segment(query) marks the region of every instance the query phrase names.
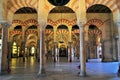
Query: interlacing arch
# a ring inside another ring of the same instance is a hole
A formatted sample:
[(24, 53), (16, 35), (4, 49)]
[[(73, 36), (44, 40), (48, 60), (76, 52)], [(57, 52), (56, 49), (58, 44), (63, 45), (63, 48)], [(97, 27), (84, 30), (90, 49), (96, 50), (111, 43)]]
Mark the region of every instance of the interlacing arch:
[(69, 35), (69, 31), (64, 29), (60, 30), (57, 30), (57, 35), (62, 34), (64, 34)]
[(46, 29), (45, 32), (47, 34), (49, 34), (47, 38), (49, 38), (55, 33), (53, 31), (49, 30)]
[(89, 19), (91, 20), (87, 21), (86, 25), (89, 25), (87, 26), (92, 25), (96, 25), (97, 27), (101, 27), (104, 23), (102, 20), (98, 19)]
[[(23, 21), (19, 20), (13, 20), (12, 23), (13, 24), (9, 27), (13, 27), (13, 28), (17, 26), (17, 25), (21, 25), (22, 27)], [(10, 32), (10, 34), (12, 37), (17, 34), (21, 35), (22, 33), (23, 32), (16, 30), (14, 30)]]
[(29, 19), (25, 21), (24, 21), (23, 25), (26, 26), (30, 26), (34, 24), (35, 26), (39, 26), (38, 21), (34, 19)]
[(102, 37), (102, 31), (98, 30), (89, 30), (88, 33), (89, 35), (93, 34), (98, 35), (101, 37)]
[(26, 46), (36, 46), (37, 44), (34, 40), (30, 40), (26, 42)]
[(77, 33), (79, 34), (80, 30), (78, 29), (75, 30), (71, 32), (74, 33), (78, 34)]
[(71, 21), (70, 21), (66, 19), (60, 19), (56, 21), (54, 21), (50, 19), (48, 19), (48, 24), (54, 26), (58, 26), (62, 24), (67, 25), (65, 26), (69, 26), (73, 27), (71, 26), (78, 24), (76, 22), (78, 21), (75, 19)]
[(25, 21), (24, 22), (20, 20), (14, 20), (12, 21), (12, 25), (21, 25), (27, 27), (25, 26), (29, 26), (34, 25), (39, 26), (38, 21), (34, 19), (30, 19)]
[(10, 34), (12, 37), (18, 34), (21, 35), (22, 35), (22, 32), (17, 30), (14, 30), (10, 32)]
[[(64, 29), (60, 29), (62, 30), (57, 30), (56, 35), (57, 33), (57, 40), (58, 42), (61, 38), (60, 34), (61, 34), (64, 41), (67, 42), (68, 40), (69, 31)], [(62, 35), (63, 34), (65, 35)]]
[(12, 23), (12, 25), (23, 25), (23, 21), (19, 20), (13, 20)]
[[(98, 28), (101, 27), (103, 26), (104, 22), (102, 20), (98, 19), (89, 19), (91, 20), (87, 21), (86, 25), (85, 23), (86, 26), (93, 25), (97, 26)], [(101, 37), (102, 35), (102, 31), (98, 30), (100, 29), (96, 30), (97, 29), (93, 30), (89, 30), (88, 33), (89, 35), (94, 34), (99, 35)]]
[[(24, 21), (24, 22), (20, 20), (13, 20), (12, 25), (12, 27), (16, 27), (17, 25), (21, 25), (23, 27), (28, 27), (32, 25), (34, 25), (38, 26), (38, 22), (37, 21), (33, 19), (31, 19)], [(26, 35), (28, 35), (32, 33), (38, 35), (38, 32), (35, 30), (27, 30)], [(20, 31), (17, 32), (17, 30), (15, 30), (13, 31), (9, 34), (14, 35), (17, 33), (21, 34), (23, 33)], [(21, 33), (20, 33), (20, 32), (21, 32)]]
[(29, 34), (33, 34), (38, 35), (38, 31), (36, 30), (27, 30), (25, 34), (26, 34), (27, 37)]

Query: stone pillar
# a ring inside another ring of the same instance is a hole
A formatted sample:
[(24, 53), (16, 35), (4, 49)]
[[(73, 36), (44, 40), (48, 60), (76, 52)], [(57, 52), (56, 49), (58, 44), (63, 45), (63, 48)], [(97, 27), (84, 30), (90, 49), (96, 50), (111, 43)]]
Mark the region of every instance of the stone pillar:
[(89, 53), (88, 49), (89, 51), (88, 46), (88, 41), (85, 41), (84, 47), (85, 46), (84, 50), (86, 55), (86, 61), (88, 61), (88, 53), (89, 55), (88, 51)]
[(25, 62), (25, 43), (26, 42), (22, 41), (21, 46), (21, 52), (23, 56), (23, 62)]
[(38, 38), (37, 47), (37, 59), (39, 63), (40, 60), (40, 40)]
[(72, 62), (72, 51), (71, 42), (69, 42), (68, 45), (68, 62)]
[[(40, 29), (40, 68), (38, 74), (38, 75), (42, 74), (46, 74), (45, 66), (46, 62), (45, 51), (45, 43), (44, 36), (45, 38), (45, 33), (44, 29)], [(43, 26), (42, 25), (42, 27), (43, 27)]]
[(118, 61), (118, 43), (119, 35), (115, 35), (115, 53), (116, 61)]
[(58, 60), (57, 56), (58, 54), (57, 48), (57, 44), (58, 43), (54, 42), (54, 62), (57, 62)]
[(8, 61), (12, 60), (11, 59), (11, 57), (12, 53), (11, 55), (12, 51), (12, 42), (8, 42)]
[(80, 26), (80, 76), (86, 76), (86, 57), (84, 51), (84, 37), (83, 34), (84, 36), (83, 30), (83, 26)]
[(104, 40), (101, 41), (102, 45), (102, 62), (103, 62), (105, 58), (104, 53), (104, 46), (105, 48), (104, 44)]
[(120, 22), (116, 23), (116, 24), (118, 28), (118, 42), (117, 40), (118, 46), (117, 44), (118, 50), (118, 60), (120, 63)]
[(42, 33), (42, 48), (43, 46), (42, 51), (42, 73), (45, 74), (45, 67), (46, 61), (45, 48), (45, 37), (44, 39), (45, 35), (45, 30), (43, 28)]
[(8, 38), (8, 26), (11, 26), (7, 24), (9, 23), (3, 23), (1, 24), (2, 26), (2, 51), (1, 52), (3, 53), (0, 53), (0, 73), (3, 73), (7, 71), (9, 64), (9, 62), (7, 58), (8, 57), (7, 53), (8, 55), (8, 44), (7, 46)]

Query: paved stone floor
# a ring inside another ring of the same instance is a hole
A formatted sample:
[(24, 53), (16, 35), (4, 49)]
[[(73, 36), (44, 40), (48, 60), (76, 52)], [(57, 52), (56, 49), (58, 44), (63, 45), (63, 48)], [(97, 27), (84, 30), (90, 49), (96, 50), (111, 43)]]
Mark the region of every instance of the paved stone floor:
[(56, 64), (51, 61), (48, 62), (46, 66), (46, 74), (42, 75), (38, 75), (39, 68), (39, 64), (38, 63), (35, 59), (36, 58), (29, 58), (28, 60), (27, 58), (25, 62), (22, 61), (22, 59), (12, 59), (11, 64), (11, 71), (12, 69), (11, 73), (8, 74), (4, 73), (6, 74), (1, 74), (0, 76), (0, 80), (120, 80), (120, 77), (117, 77), (118, 63), (119, 62), (107, 62), (105, 63), (94, 60), (91, 60), (86, 63), (87, 76), (85, 77), (80, 77), (78, 74), (79, 70), (77, 68), (78, 64), (79, 66), (79, 61), (75, 61), (71, 63), (69, 63), (65, 61), (64, 60), (58, 63), (56, 63)]

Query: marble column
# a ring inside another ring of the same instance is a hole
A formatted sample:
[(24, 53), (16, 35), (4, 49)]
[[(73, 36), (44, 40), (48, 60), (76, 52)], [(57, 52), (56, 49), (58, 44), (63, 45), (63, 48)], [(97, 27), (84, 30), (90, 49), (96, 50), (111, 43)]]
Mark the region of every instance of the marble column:
[(7, 71), (7, 69), (9, 65), (8, 62), (9, 62), (7, 58), (8, 56), (8, 48), (7, 44), (8, 40), (8, 27), (11, 26), (7, 23), (1, 23), (2, 27), (2, 50), (0, 54), (0, 73), (8, 72)]
[(117, 22), (116, 24), (118, 28), (118, 39), (117, 43), (119, 43), (117, 45), (118, 49), (117, 53), (118, 51), (118, 60), (120, 63), (120, 22)]
[(68, 62), (72, 62), (72, 45), (71, 47), (72, 42), (69, 42), (68, 45)]
[(86, 76), (86, 57), (84, 51), (84, 35), (83, 37), (84, 33), (83, 30), (83, 26), (79, 25), (80, 27), (80, 76)]
[(45, 47), (45, 30), (43, 28), (42, 33), (42, 74), (45, 74), (46, 72), (45, 68), (46, 60)]
[(58, 60), (57, 55), (58, 55), (57, 52), (58, 52), (57, 49), (57, 44), (58, 43), (54, 42), (54, 62), (57, 62), (58, 61), (57, 58)]
[(40, 59), (40, 40), (38, 38), (37, 47), (37, 60), (39, 63)]
[(102, 42), (102, 63), (104, 61), (105, 57), (104, 50), (105, 50), (104, 46), (105, 48), (104, 42), (105, 42), (102, 38), (101, 44)]
[(40, 66), (39, 70), (38, 75), (45, 74), (46, 74), (45, 66), (46, 62), (46, 58), (45, 55), (46, 57), (45, 52), (45, 38), (44, 40), (45, 34), (45, 30), (44, 29), (40, 29), (40, 64), (39, 68)]
[(8, 42), (8, 61), (12, 60), (11, 59), (11, 57), (12, 53), (11, 55), (12, 51), (12, 42)]
[(117, 33), (115, 36), (115, 53), (116, 61), (118, 61), (118, 43), (119, 35)]
[(22, 41), (21, 46), (21, 52), (23, 56), (23, 62), (25, 62), (25, 43), (26, 42)]

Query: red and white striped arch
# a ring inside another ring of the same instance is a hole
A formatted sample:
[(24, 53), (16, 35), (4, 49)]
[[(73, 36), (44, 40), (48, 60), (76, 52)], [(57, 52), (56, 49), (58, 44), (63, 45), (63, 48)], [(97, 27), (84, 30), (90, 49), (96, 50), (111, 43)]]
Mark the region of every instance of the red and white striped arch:
[[(7, 13), (5, 10), (4, 13), (6, 12), (7, 15), (7, 18), (12, 18), (9, 16), (13, 16), (15, 12), (19, 9), (23, 7), (28, 7), (35, 8), (37, 11), (38, 7), (38, 3), (37, 5), (38, 1), (39, 0), (8, 0), (8, 3), (7, 1), (8, 4), (6, 4), (8, 12), (7, 10)], [(9, 21), (12, 21), (12, 19), (9, 19)]]
[(89, 35), (94, 34), (99, 35), (101, 38), (102, 34), (102, 31), (98, 30), (92, 30), (88, 31), (88, 33)]
[(38, 35), (38, 31), (36, 30), (27, 30), (25, 34), (28, 36), (29, 34), (33, 34)]
[(71, 21), (70, 21), (66, 19), (60, 19), (56, 21), (54, 21), (50, 19), (48, 19), (48, 25), (53, 25), (51, 26), (57, 27), (62, 24), (66, 25), (67, 26), (71, 26), (72, 28), (72, 26), (77, 24), (77, 19), (75, 19)]
[(32, 25), (39, 26), (38, 21), (34, 19), (29, 19), (25, 21), (24, 21), (23, 25), (26, 26), (31, 26)]
[(12, 23), (12, 25), (23, 25), (23, 21), (19, 20), (13, 20)]
[(62, 30), (57, 30), (56, 34), (58, 35), (63, 34), (69, 35), (69, 31), (64, 29), (60, 29)]
[(12, 37), (18, 34), (21, 35), (22, 35), (22, 32), (17, 30), (12, 31), (10, 33), (11, 37)]
[(25, 21), (24, 22), (20, 20), (14, 20), (12, 21), (12, 25), (21, 25), (27, 27), (25, 26), (29, 26), (34, 25), (39, 26), (38, 21), (34, 19), (29, 19)]
[(105, 23), (101, 20), (99, 19), (91, 19), (87, 21), (86, 26), (89, 25), (87, 26), (92, 25), (94, 25), (98, 27), (103, 27), (101, 26)]
[(50, 34), (46, 37), (48, 38), (52, 36), (53, 36), (54, 33), (53, 30), (47, 30), (46, 28), (45, 32), (46, 34)]

